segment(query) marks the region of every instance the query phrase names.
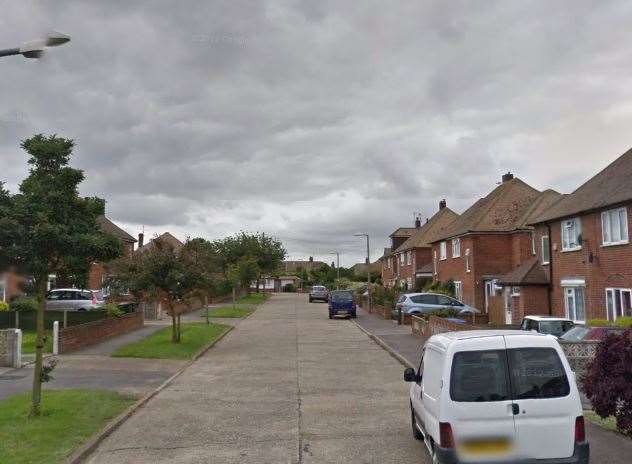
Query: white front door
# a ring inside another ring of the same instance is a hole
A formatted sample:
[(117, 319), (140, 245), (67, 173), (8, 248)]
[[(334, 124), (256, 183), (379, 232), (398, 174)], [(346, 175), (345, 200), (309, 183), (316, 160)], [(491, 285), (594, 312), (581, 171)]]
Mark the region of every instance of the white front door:
[(513, 319), (513, 306), (512, 287), (504, 287), (505, 312), (506, 318), (505, 323), (511, 326)]
[(489, 306), (491, 297), (494, 295), (494, 281), (492, 280), (487, 280), (489, 281), (485, 281), (485, 313), (489, 314)]

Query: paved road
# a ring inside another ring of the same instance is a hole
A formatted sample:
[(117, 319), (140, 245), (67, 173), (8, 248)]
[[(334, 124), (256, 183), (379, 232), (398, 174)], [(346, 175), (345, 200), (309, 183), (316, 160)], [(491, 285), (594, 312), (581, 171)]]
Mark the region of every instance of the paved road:
[(378, 463), (427, 462), (427, 456), (420, 443), (412, 439), (408, 420), (407, 387), (402, 380), (403, 367), (348, 320), (328, 320), (325, 305), (308, 303), (305, 295), (288, 294), (275, 296), (244, 321), (215, 347), (202, 357), (101, 444), (89, 461), (93, 464), (140, 463)]

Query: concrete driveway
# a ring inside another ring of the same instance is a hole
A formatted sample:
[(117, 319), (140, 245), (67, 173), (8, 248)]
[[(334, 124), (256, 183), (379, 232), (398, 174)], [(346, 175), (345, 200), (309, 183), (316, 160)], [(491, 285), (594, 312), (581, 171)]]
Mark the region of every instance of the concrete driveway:
[(101, 444), (88, 461), (94, 463), (373, 463), (429, 462), (422, 444), (412, 439), (407, 398), (407, 386), (402, 380), (403, 367), (348, 320), (328, 320), (325, 304), (308, 304), (306, 295), (275, 295), (216, 346), (192, 365), (173, 383), (150, 401)]

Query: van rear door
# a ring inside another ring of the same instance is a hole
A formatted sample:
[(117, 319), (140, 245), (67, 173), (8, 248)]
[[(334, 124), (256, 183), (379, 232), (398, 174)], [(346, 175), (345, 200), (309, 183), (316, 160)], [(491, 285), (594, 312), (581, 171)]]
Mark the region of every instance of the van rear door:
[(514, 414), (510, 392), (509, 376), (504, 336), (493, 336), (467, 340), (462, 352), (456, 346), (452, 361), (449, 385), (449, 397), (445, 401), (441, 422), (450, 422), (458, 454), (463, 461), (483, 461), (499, 459), (510, 460), (515, 456), (515, 437)]
[(519, 457), (526, 459), (564, 458), (572, 456), (574, 449), (574, 430), (576, 417), (582, 414), (576, 386), (572, 378), (569, 378), (570, 371), (562, 358), (563, 354), (555, 341), (543, 336), (540, 343), (534, 343), (533, 337), (517, 336), (505, 336), (506, 341), (512, 388), (512, 395), (519, 412), (515, 417), (516, 435)]

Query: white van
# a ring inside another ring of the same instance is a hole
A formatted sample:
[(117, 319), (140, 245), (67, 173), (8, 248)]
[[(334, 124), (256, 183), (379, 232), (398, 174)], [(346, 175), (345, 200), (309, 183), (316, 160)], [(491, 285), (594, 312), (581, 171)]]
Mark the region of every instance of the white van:
[(425, 441), (434, 463), (448, 464), (467, 463), (509, 463), (568, 464), (589, 462), (589, 446), (586, 439), (580, 398), (574, 375), (555, 337), (530, 332), (481, 330), (475, 331), (452, 332), (433, 336), (427, 341), (418, 369), (407, 368), (403, 378), (411, 383), (410, 394), (411, 414), (414, 437)]

